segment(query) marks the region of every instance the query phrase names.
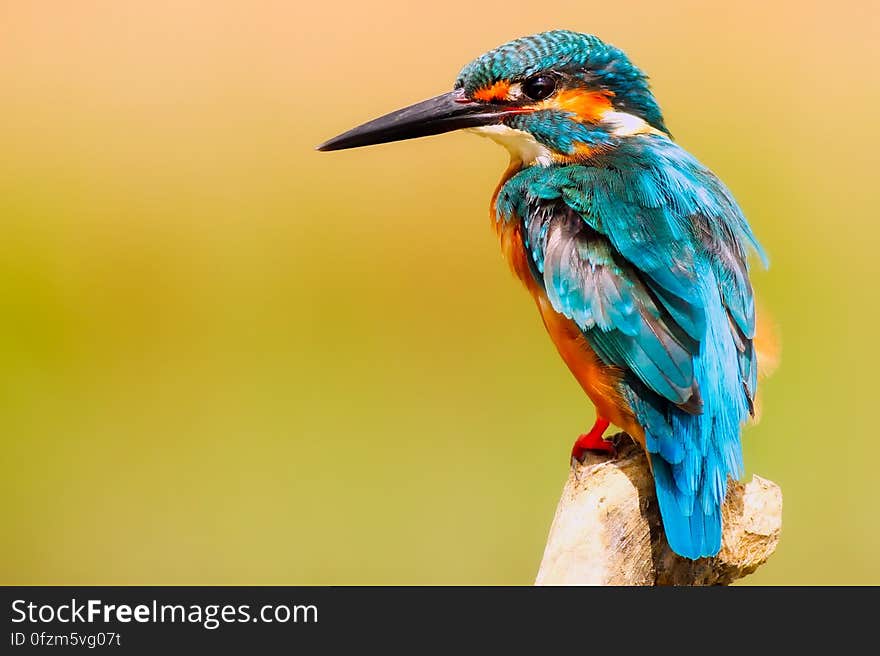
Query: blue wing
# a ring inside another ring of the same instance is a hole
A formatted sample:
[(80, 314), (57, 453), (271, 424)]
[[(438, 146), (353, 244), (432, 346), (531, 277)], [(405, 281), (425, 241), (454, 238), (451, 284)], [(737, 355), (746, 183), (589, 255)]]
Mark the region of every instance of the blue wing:
[[(652, 291), (652, 281), (636, 269), (615, 249), (607, 238), (595, 230), (565, 203), (546, 202), (532, 207), (525, 222), (525, 240), (537, 273), (555, 310), (574, 321), (588, 337), (591, 345), (605, 361), (628, 368), (653, 391), (678, 406), (693, 411), (699, 410), (699, 396), (694, 377), (693, 360), (700, 345), (695, 338), (696, 324), (703, 319), (682, 301), (661, 287), (661, 295)], [(673, 307), (682, 320), (677, 321), (667, 307)]]
[(761, 251), (736, 203), (721, 182), (691, 156), (664, 137), (633, 139), (606, 157), (581, 166), (528, 167), (506, 182), (497, 200), (498, 220), (520, 220), (533, 274), (543, 286), (554, 309), (575, 321), (602, 360), (625, 369), (622, 390), (645, 431), (668, 542), (677, 553), (692, 558), (716, 554), (720, 548), (721, 528), (720, 510), (729, 476), (739, 477), (742, 469), (740, 427), (750, 414), (755, 391), (754, 306), (746, 259), (748, 247)]

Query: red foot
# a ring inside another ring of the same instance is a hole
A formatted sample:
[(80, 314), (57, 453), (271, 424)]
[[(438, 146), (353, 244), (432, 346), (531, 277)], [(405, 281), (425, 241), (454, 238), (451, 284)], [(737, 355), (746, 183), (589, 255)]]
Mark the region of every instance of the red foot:
[(573, 445), (571, 456), (576, 460), (581, 461), (587, 451), (596, 451), (616, 455), (616, 449), (612, 443), (602, 438), (604, 432), (610, 424), (609, 420), (598, 416), (591, 430), (588, 433), (580, 435)]

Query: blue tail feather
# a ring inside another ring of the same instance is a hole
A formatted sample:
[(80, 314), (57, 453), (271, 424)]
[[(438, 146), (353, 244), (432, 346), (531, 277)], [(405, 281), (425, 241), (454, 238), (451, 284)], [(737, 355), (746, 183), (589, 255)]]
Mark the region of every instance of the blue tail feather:
[(637, 418), (645, 430), (646, 446), (652, 462), (656, 491), (666, 536), (672, 551), (691, 559), (716, 555), (721, 548), (722, 534), (721, 511), (729, 477), (738, 478), (742, 472), (740, 429), (749, 416), (749, 401), (740, 381), (738, 361), (739, 353), (729, 329), (724, 309), (712, 273), (704, 270), (702, 289), (707, 319), (707, 329), (698, 355), (694, 360), (694, 374), (704, 404), (700, 414), (687, 413), (634, 381), (629, 382), (630, 399)]
[(721, 545), (721, 520), (720, 505), (716, 504), (706, 513), (702, 503), (696, 503), (696, 497), (682, 494), (673, 478), (671, 465), (660, 458), (653, 458), (656, 490), (666, 537), (671, 549), (681, 556), (692, 559), (717, 555)]

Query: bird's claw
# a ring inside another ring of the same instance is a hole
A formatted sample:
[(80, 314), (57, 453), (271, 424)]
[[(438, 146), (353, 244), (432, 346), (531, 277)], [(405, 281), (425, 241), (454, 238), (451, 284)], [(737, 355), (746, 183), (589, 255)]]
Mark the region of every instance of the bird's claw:
[(603, 439), (603, 435), (609, 424), (608, 420), (598, 416), (596, 422), (588, 433), (580, 435), (573, 445), (571, 455), (572, 460), (582, 463), (587, 452), (600, 453), (608, 454), (614, 459), (617, 455), (616, 446), (613, 441)]
[(580, 436), (573, 446), (571, 454), (572, 460), (582, 464), (587, 453), (607, 454), (612, 458), (617, 458), (617, 449), (614, 443), (611, 439), (595, 438), (591, 438), (589, 434), (585, 434)]

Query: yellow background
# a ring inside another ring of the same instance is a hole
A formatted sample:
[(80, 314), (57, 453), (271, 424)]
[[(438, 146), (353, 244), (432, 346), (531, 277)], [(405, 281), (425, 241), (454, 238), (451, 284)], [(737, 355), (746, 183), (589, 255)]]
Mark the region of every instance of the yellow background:
[(623, 48), (649, 73), (673, 135), (730, 185), (772, 258), (771, 270), (754, 274), (759, 295), (782, 329), (783, 366), (763, 387), (764, 419), (744, 436), (747, 468), (781, 484), (785, 494), (784, 537), (772, 561), (749, 580), (756, 583), (880, 583), (877, 477), (877, 282), (879, 274), (877, 206), (878, 8), (873, 0), (831, 2), (447, 2), (24, 2), (0, 7), (0, 418), (2, 425), (0, 583), (253, 583), (258, 584), (531, 583), (577, 434), (592, 423), (593, 411), (548, 341), (532, 304), (510, 275), (488, 226), (487, 204), (507, 154), (487, 141), (459, 134), (342, 153), (316, 153), (314, 144), (379, 114), (449, 89), (462, 64), (510, 38), (557, 27), (592, 32)]

